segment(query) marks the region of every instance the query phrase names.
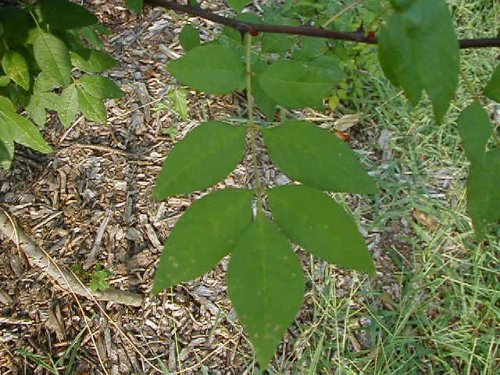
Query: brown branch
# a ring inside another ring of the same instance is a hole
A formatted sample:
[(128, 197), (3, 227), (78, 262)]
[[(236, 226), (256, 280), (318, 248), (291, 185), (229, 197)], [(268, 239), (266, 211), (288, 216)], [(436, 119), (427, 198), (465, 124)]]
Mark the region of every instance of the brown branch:
[[(179, 13), (184, 13), (202, 18), (223, 25), (230, 27), (242, 33), (249, 33), (256, 36), (259, 32), (277, 33), (279, 34), (298, 35), (316, 37), (369, 44), (377, 44), (377, 39), (375, 33), (371, 32), (366, 33), (362, 30), (351, 32), (345, 32), (329, 30), (317, 27), (301, 26), (293, 26), (269, 24), (259, 24), (241, 21), (231, 18), (221, 16), (207, 10), (194, 6), (180, 4), (174, 1), (164, 0), (144, 0), (151, 5), (158, 6), (175, 11)], [(483, 38), (479, 39), (467, 39), (459, 40), (460, 49), (475, 48), (500, 47), (500, 38)]]

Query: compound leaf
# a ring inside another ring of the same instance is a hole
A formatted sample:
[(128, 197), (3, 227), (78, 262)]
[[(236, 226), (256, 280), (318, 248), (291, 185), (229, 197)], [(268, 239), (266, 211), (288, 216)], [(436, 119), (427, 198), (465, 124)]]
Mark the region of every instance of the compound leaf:
[(500, 63), (496, 68), (491, 78), (486, 87), (484, 92), (487, 97), (497, 102), (500, 102)]
[(210, 194), (193, 203), (192, 205), (177, 223), (166, 242), (154, 280), (153, 293), (157, 293), (164, 289), (185, 281), (189, 281), (202, 275), (212, 269), (225, 256), (233, 249), (241, 235), (250, 224), (252, 219), (252, 211), (251, 204), (253, 196), (253, 191), (240, 189), (225, 189)]
[(91, 49), (83, 49), (85, 50), (76, 51), (71, 53), (71, 62), (76, 68), (86, 72), (93, 73), (100, 73), (105, 71), (116, 66), (118, 62), (107, 53), (102, 51)]
[(234, 249), (229, 263), (227, 278), (230, 298), (239, 318), (246, 330), (255, 349), (257, 359), (264, 370), (267, 366), (288, 327), (294, 320), (302, 304), (305, 285), (301, 265), (290, 244), (287, 239), (273, 223), (260, 213), (255, 220), (241, 237)]
[(46, 22), (53, 28), (63, 30), (81, 28), (87, 26), (96, 24), (98, 22), (97, 17), (85, 8), (68, 0), (41, 0), (41, 13), (44, 20)]
[(206, 44), (192, 49), (183, 57), (168, 64), (168, 71), (177, 79), (184, 84), (188, 85), (197, 90), (203, 91), (212, 94), (223, 94), (244, 88), (245, 82), (245, 68), (239, 56), (234, 53), (230, 48), (219, 44)]
[(29, 90), (30, 86), (30, 74), (27, 62), (23, 55), (18, 52), (12, 50), (8, 50), (4, 55), (2, 59), (2, 67), (4, 71), (14, 82), (20, 86), (25, 90)]
[(334, 85), (338, 80), (332, 79), (331, 75), (325, 75), (324, 69), (294, 61), (281, 60), (270, 65), (260, 76), (260, 84), (262, 88), (270, 98), (274, 100), (279, 104), (290, 109), (294, 108), (309, 107), (321, 109), (323, 104), (321, 100), (332, 91)]
[(471, 218), (476, 234), (479, 239), (483, 238), (485, 234), (487, 226), (491, 223), (500, 223), (500, 205), (499, 192), (500, 170), (500, 150), (499, 148), (484, 153), (480, 159), (471, 160), (471, 164), (470, 171), (467, 182), (467, 210)]
[(241, 159), (245, 150), (245, 137), (246, 129), (242, 126), (235, 126), (216, 121), (209, 121), (192, 130), (172, 151), (165, 161), (161, 172), (158, 178), (154, 192), (154, 197), (159, 200), (164, 199), (169, 196), (188, 193), (209, 187), (227, 176), (236, 166)]
[(285, 121), (279, 126), (263, 130), (264, 139), (271, 158), (276, 165), (290, 177), (323, 190), (358, 193), (374, 194), (379, 192), (378, 188), (360, 164), (351, 148), (340, 140), (337, 136), (327, 130), (323, 130), (310, 123), (302, 121)]
[(379, 60), (386, 75), (394, 85), (402, 87), (413, 106), (419, 101), (421, 91), (425, 90), (429, 96), (433, 105), (434, 114), (437, 122), (441, 122), (455, 93), (458, 81), (459, 65), (459, 47), (452, 18), (449, 8), (444, 0), (417, 0), (402, 6), (396, 4), (397, 12), (390, 17), (379, 33)]
[(371, 274), (375, 274), (375, 268), (369, 252), (353, 218), (335, 201), (320, 191), (310, 187), (297, 185), (290, 185), (272, 189), (268, 191), (269, 202), (272, 214), (278, 224), (288, 238), (302, 247), (313, 255), (340, 266), (350, 268)]
[(35, 59), (41, 70), (56, 82), (63, 87), (65, 87), (69, 85), (71, 81), (71, 64), (69, 51), (65, 44), (58, 38), (51, 34), (40, 31), (33, 47)]
[(480, 159), (486, 151), (486, 146), (493, 133), (493, 127), (489, 119), (488, 114), (479, 103), (473, 103), (464, 110), (461, 114), (458, 121), (458, 128), (464, 147), (467, 157), (470, 161), (474, 161)]
[(200, 35), (198, 29), (190, 24), (186, 24), (182, 29), (179, 35), (179, 41), (184, 50), (187, 52), (191, 50), (196, 47), (200, 46), (201, 42), (200, 39)]

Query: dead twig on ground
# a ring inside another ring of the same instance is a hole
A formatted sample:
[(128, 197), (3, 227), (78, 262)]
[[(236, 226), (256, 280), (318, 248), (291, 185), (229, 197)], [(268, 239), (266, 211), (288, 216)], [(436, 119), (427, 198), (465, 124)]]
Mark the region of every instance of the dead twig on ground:
[(98, 300), (108, 301), (121, 304), (138, 307), (142, 305), (143, 300), (143, 296), (138, 294), (114, 289), (109, 289), (103, 292), (92, 292), (83, 286), (79, 280), (71, 273), (55, 265), (53, 260), (49, 259), (44, 253), (26, 233), (4, 212), (0, 209), (0, 231), (23, 251), (32, 266), (36, 266), (44, 270), (49, 277), (60, 285), (64, 290), (71, 289), (75, 294), (89, 298), (94, 298)]

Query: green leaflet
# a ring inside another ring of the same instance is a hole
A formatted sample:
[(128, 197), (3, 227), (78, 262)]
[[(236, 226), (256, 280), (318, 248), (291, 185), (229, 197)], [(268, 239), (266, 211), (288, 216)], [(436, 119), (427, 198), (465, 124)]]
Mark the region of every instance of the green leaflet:
[(0, 87), (5, 87), (9, 85), (10, 81), (10, 77), (6, 75), (0, 75)]
[(234, 53), (229, 47), (217, 44), (206, 44), (192, 49), (183, 57), (168, 64), (168, 71), (177, 79), (184, 84), (188, 85), (197, 90), (203, 91), (212, 94), (224, 94), (241, 89), (245, 86), (245, 68), (239, 56)]
[(279, 126), (263, 130), (264, 139), (272, 161), (288, 176), (309, 185), (325, 190), (356, 193), (375, 194), (379, 192), (378, 188), (358, 161), (354, 153), (349, 146), (344, 143), (330, 131), (321, 129), (310, 123), (302, 121), (285, 121)]
[(143, 0), (125, 0), (126, 6), (135, 13), (137, 14), (141, 14), (142, 12), (143, 4)]
[(497, 148), (487, 152), (486, 147), (489, 140), (493, 134), (493, 127), (489, 119), (488, 113), (477, 103), (473, 103), (463, 111), (458, 120), (458, 129), (463, 142), (465, 151), (468, 158), (471, 162), (470, 172), (467, 182), (467, 209), (471, 217), (478, 238), (483, 238), (488, 224), (500, 221), (500, 205), (499, 192), (500, 170), (500, 149)]
[(245, 138), (246, 128), (242, 126), (235, 126), (216, 121), (209, 121), (192, 130), (172, 151), (165, 161), (161, 172), (157, 180), (154, 195), (155, 199), (161, 200), (173, 195), (186, 194), (209, 187), (227, 176), (236, 166), (243, 156), (245, 149)]
[(187, 120), (189, 118), (188, 113), (187, 91), (184, 89), (178, 88), (180, 89), (175, 89), (171, 91), (167, 94), (168, 99), (171, 101), (173, 109), (183, 120)]
[(44, 100), (43, 95), (45, 93), (34, 93), (31, 97), (29, 102), (25, 109), (29, 116), (37, 126), (41, 127), (45, 126), (46, 119), (46, 113)]
[(105, 71), (116, 66), (118, 62), (113, 58), (106, 52), (90, 49), (85, 49), (83, 50), (71, 52), (71, 61), (73, 65), (77, 68), (85, 72), (94, 73), (100, 73)]
[(272, 189), (268, 191), (269, 202), (272, 214), (279, 226), (290, 240), (296, 243), (314, 255), (325, 260), (338, 265), (374, 275), (375, 268), (369, 252), (353, 218), (336, 202), (320, 191), (310, 187), (298, 185), (290, 185)]
[(328, 50), (327, 40), (322, 38), (302, 36), (298, 39), (299, 43), (298, 48), (294, 49), (293, 54), (293, 60), (298, 61), (309, 61), (313, 59), (324, 55)]
[(40, 93), (41, 92), (47, 92), (51, 91), (59, 86), (59, 84), (46, 73), (45, 74), (42, 70), (35, 79), (34, 90), (34, 92)]
[(278, 104), (291, 109), (295, 108), (310, 107), (319, 109), (323, 108), (322, 99), (329, 94), (330, 94), (334, 86), (339, 80), (333, 79), (331, 75), (325, 75), (324, 69), (294, 61), (280, 60), (270, 65), (260, 76), (260, 84), (262, 88), (271, 99), (275, 100)]
[(153, 293), (157, 293), (178, 283), (191, 280), (200, 276), (207, 272), (217, 265), (223, 257), (229, 254), (246, 228), (250, 225), (252, 217), (251, 203), (253, 196), (253, 191), (240, 189), (224, 189), (210, 194), (193, 203), (192, 205), (177, 223), (166, 242), (154, 280)]
[(98, 98), (89, 93), (86, 87), (82, 85), (77, 85), (76, 87), (78, 96), (78, 100), (79, 108), (85, 117), (86, 118), (97, 123), (105, 123), (107, 118), (106, 108), (104, 104), (103, 99)]
[(464, 145), (464, 149), (469, 160), (473, 161), (481, 159), (486, 150), (486, 146), (493, 133), (493, 127), (489, 119), (488, 114), (479, 103), (473, 103), (462, 112), (458, 120), (458, 129)]
[[(118, 86), (111, 80), (101, 76), (87, 75), (80, 78), (76, 85), (79, 108), (86, 118), (98, 123), (105, 123), (107, 117), (106, 108), (104, 104), (105, 99), (119, 98), (123, 97), (124, 94)], [(73, 106), (68, 113), (63, 115), (62, 121), (64, 116), (68, 117), (64, 120), (67, 124), (74, 110)], [(73, 96), (68, 95), (63, 100), (72, 100)]]
[(488, 224), (500, 223), (500, 205), (499, 192), (500, 170), (500, 150), (499, 148), (484, 153), (482, 158), (471, 162), (470, 171), (467, 182), (467, 209), (471, 218), (477, 237), (480, 239), (484, 238)]
[(500, 63), (496, 68), (491, 78), (486, 87), (484, 92), (487, 97), (497, 102), (500, 102)]
[(257, 359), (263, 370), (267, 367), (288, 327), (294, 320), (302, 304), (305, 287), (305, 283), (301, 265), (290, 244), (287, 239), (273, 223), (261, 213), (241, 237), (234, 249), (229, 263), (227, 277), (230, 298), (239, 318), (246, 330), (255, 349)]
[(58, 103), (57, 110), (59, 118), (64, 127), (67, 128), (71, 125), (77, 114), (79, 109), (78, 91), (74, 83), (63, 90), (59, 98)]
[(62, 30), (75, 29), (96, 24), (98, 21), (96, 16), (83, 7), (68, 0), (42, 0), (40, 6), (42, 16), (45, 22), (47, 22), (52, 28)]
[[(287, 51), (292, 48), (293, 44), (294, 37), (284, 34), (267, 33), (263, 33), (262, 38), (261, 46), (262, 52), (283, 54)], [(284, 17), (277, 13), (275, 7), (266, 7), (264, 9), (263, 22), (268, 24), (285, 25), (289, 25), (293, 23), (293, 20)]]
[(71, 81), (71, 64), (69, 51), (64, 43), (54, 35), (43, 32), (39, 32), (33, 47), (35, 59), (41, 70), (56, 82), (63, 87), (65, 87), (69, 85)]
[(247, 5), (252, 1), (249, 0), (227, 0), (227, 2), (235, 11), (239, 12)]
[(409, 4), (399, 4), (398, 11), (389, 18), (386, 25), (379, 31), (379, 59), (384, 72), (394, 85), (402, 87), (413, 106), (417, 104), (422, 90), (426, 91), (432, 101), (436, 122), (441, 122), (455, 93), (458, 81), (459, 67), (459, 47), (450, 11), (444, 0), (417, 0)]
[(17, 114), (11, 102), (6, 97), (0, 97), (0, 127), (7, 128), (10, 135), (10, 139), (15, 142), (43, 153), (48, 153), (52, 152), (52, 149), (43, 138), (35, 125), (31, 122), (22, 116)]
[(253, 71), (252, 78), (252, 94), (256, 104), (258, 108), (268, 119), (273, 120), (273, 119), (277, 104), (274, 100), (272, 100), (262, 88), (260, 84), (260, 74), (267, 68), (267, 64), (261, 61), (262, 60), (258, 60), (252, 64)]
[[(87, 75), (80, 78), (76, 85), (79, 107), (86, 118), (98, 123), (105, 123), (107, 115), (104, 100), (114, 98), (121, 98), (124, 94), (118, 86), (111, 80), (101, 76)], [(69, 113), (65, 113), (61, 119), (63, 121), (67, 124), (72, 115), (74, 119), (74, 107), (71, 107)], [(74, 94), (71, 90), (62, 100), (66, 100), (72, 104), (74, 99)]]
[(120, 98), (124, 96), (123, 92), (115, 82), (108, 78), (96, 75), (85, 75), (80, 78), (78, 85), (84, 88), (85, 91), (96, 98), (101, 99), (107, 99)]
[(2, 59), (2, 67), (4, 71), (14, 82), (20, 86), (25, 90), (29, 90), (30, 86), (30, 74), (27, 62), (23, 55), (16, 51), (8, 50), (4, 55)]
[(10, 161), (11, 160), (11, 156), (8, 149), (6, 145), (2, 140), (0, 136), (0, 166), (1, 168), (4, 164), (5, 163)]
[(200, 35), (198, 29), (190, 24), (186, 24), (182, 29), (179, 35), (179, 41), (184, 50), (187, 52), (191, 50), (196, 47), (200, 46), (201, 42), (200, 39)]

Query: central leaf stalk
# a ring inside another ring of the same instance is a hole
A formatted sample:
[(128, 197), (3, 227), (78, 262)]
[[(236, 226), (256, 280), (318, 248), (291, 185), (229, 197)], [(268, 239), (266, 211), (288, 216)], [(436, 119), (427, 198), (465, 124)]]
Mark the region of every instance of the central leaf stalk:
[(264, 191), (262, 181), (262, 177), (260, 173), (258, 162), (257, 138), (260, 130), (259, 126), (255, 124), (254, 119), (253, 108), (252, 85), (251, 49), (252, 47), (252, 35), (248, 33), (246, 35), (246, 53), (245, 57), (246, 65), (246, 82), (247, 104), (248, 125), (249, 143), (252, 161), (255, 183), (255, 191), (257, 202), (257, 211), (262, 210), (263, 206), (263, 195)]

